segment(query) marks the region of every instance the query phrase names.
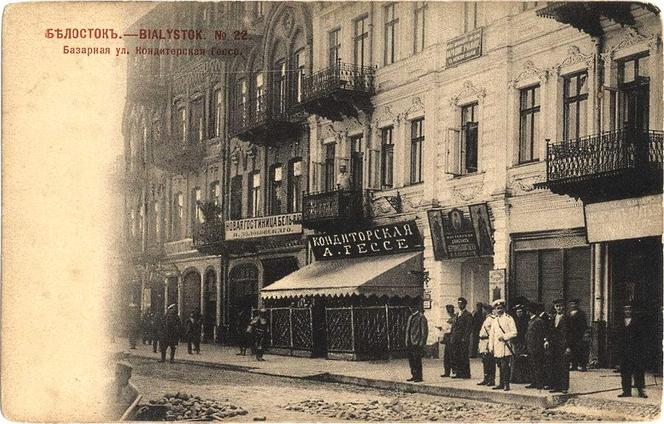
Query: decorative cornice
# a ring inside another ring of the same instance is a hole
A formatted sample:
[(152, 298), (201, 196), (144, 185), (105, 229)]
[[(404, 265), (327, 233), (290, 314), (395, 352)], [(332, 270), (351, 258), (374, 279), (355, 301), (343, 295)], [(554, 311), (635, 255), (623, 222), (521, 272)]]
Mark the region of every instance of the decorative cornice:
[(657, 34), (643, 34), (635, 27), (626, 27), (622, 34), (622, 36), (616, 44), (600, 55), (603, 61), (612, 60), (616, 53), (620, 50), (645, 42), (651, 50), (657, 49), (661, 42), (661, 37)]
[(425, 110), (424, 105), (420, 97), (416, 96), (412, 98), (412, 103), (410, 107), (403, 113), (404, 118), (407, 118), (413, 114), (414, 114), (421, 111), (422, 113)]
[(529, 79), (534, 77), (538, 79), (540, 82), (545, 83), (548, 78), (549, 72), (547, 69), (542, 69), (536, 66), (532, 61), (528, 60), (529, 61), (524, 62), (522, 72), (508, 82), (508, 88), (515, 88), (519, 82), (525, 79)]
[(392, 124), (397, 125), (399, 120), (398, 116), (393, 113), (389, 105), (381, 108), (378, 113), (376, 113), (374, 121), (374, 128), (379, 128), (381, 123), (388, 121), (394, 123)]
[(512, 195), (518, 195), (528, 193), (537, 189), (533, 186), (537, 183), (543, 182), (545, 180), (544, 175), (540, 174), (535, 175), (529, 175), (513, 176), (509, 179), (508, 186)]
[(463, 84), (462, 90), (456, 95), (451, 98), (449, 102), (450, 106), (458, 106), (460, 100), (467, 98), (474, 98), (481, 102), (485, 98), (486, 94), (486, 88), (477, 88), (472, 82), (467, 80)]
[(560, 63), (556, 65), (551, 68), (551, 73), (555, 73), (556, 75), (560, 75), (562, 68), (572, 65), (580, 63), (585, 63), (587, 67), (591, 67), (593, 63), (595, 55), (593, 54), (585, 54), (580, 51), (579, 47), (573, 45), (568, 47), (567, 55)]

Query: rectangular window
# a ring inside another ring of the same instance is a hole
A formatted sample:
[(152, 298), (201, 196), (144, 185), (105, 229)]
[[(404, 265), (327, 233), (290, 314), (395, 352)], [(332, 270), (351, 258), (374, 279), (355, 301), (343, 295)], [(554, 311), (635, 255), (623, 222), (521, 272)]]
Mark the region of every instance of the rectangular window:
[(242, 205), (243, 183), (243, 175), (238, 175), (231, 178), (230, 209), (230, 219), (233, 220), (242, 219)]
[(539, 136), (539, 113), (540, 109), (539, 94), (540, 92), (539, 85), (526, 88), (520, 90), (520, 112), (519, 147), (519, 163), (523, 163), (537, 160), (538, 156), (536, 146)]
[(426, 45), (426, 19), (427, 3), (423, 1), (419, 1), (415, 3), (414, 16), (414, 53), (418, 53), (424, 49)]
[(396, 47), (398, 18), (396, 16), (396, 4), (392, 3), (384, 8), (385, 19), (384, 30), (384, 65), (393, 64), (396, 60)]
[(296, 72), (294, 86), (295, 94), (294, 99), (299, 103), (302, 99), (303, 79), (305, 72), (305, 67), (304, 48), (295, 52), (293, 61)]
[(350, 174), (351, 182), (351, 188), (358, 191), (363, 189), (363, 178), (364, 156), (362, 149), (363, 145), (363, 135), (358, 135), (350, 138), (351, 148)]
[(393, 136), (393, 127), (392, 126), (381, 129), (381, 143), (382, 147), (381, 152), (381, 186), (384, 188), (392, 188), (393, 186), (394, 151)]
[(574, 140), (587, 135), (587, 112), (588, 94), (587, 71), (564, 77), (563, 88), (563, 137), (565, 141)]
[(218, 181), (213, 181), (215, 182), (210, 183), (208, 197), (209, 195), (209, 200), (216, 205), (219, 205), (220, 191), (220, 185)]
[(340, 54), (341, 45), (340, 40), (340, 29), (334, 29), (328, 33), (328, 51), (329, 49), (328, 58), (328, 63), (330, 67), (336, 65), (340, 58), (339, 54)]
[(187, 142), (187, 109), (183, 107), (178, 110), (178, 122), (179, 136), (180, 140), (183, 144)]
[(264, 109), (264, 80), (262, 72), (258, 72), (255, 76), (255, 105), (254, 105), (256, 114), (260, 114)]
[(334, 171), (335, 161), (335, 143), (329, 143), (325, 145), (325, 160), (324, 164), (325, 170), (325, 191), (331, 191), (335, 190), (335, 175)]
[(274, 111), (279, 114), (285, 113), (286, 109), (286, 62), (283, 60), (281, 60), (276, 63), (275, 68), (276, 70), (274, 76)]
[(301, 211), (302, 178), (302, 161), (299, 157), (290, 161), (288, 175), (288, 211), (289, 213)]
[(215, 137), (220, 137), (221, 133), (223, 118), (222, 114), (223, 108), (222, 110), (223, 102), (223, 93), (221, 89), (214, 90), (214, 113), (213, 117), (214, 121), (214, 133)]
[(261, 178), (260, 171), (256, 171), (251, 174), (249, 180), (249, 198), (248, 196), (249, 204), (249, 217), (255, 217), (259, 216), (261, 207), (260, 202), (260, 196)]
[(477, 103), (461, 107), (461, 150), (460, 154), (461, 158), (461, 169), (463, 174), (477, 172), (478, 168), (478, 136), (477, 107)]
[(618, 119), (618, 123), (621, 129), (627, 128), (636, 129), (649, 129), (649, 100), (650, 96), (649, 89), (650, 77), (649, 75), (650, 57), (641, 55), (643, 56), (632, 57), (618, 62), (618, 103), (617, 107)]
[(190, 213), (190, 218), (192, 222), (192, 227), (195, 228), (197, 224), (202, 223), (203, 221), (203, 216), (201, 212), (200, 205), (203, 199), (202, 194), (202, 190), (198, 187), (192, 190)]
[(464, 2), (464, 32), (469, 32), (474, 30), (479, 27), (478, 11), (478, 3), (474, 2)]
[(173, 224), (172, 230), (173, 240), (180, 240), (182, 237), (182, 227), (184, 220), (184, 196), (182, 193), (178, 193), (174, 199), (173, 218), (172, 222)]
[(412, 184), (422, 182), (422, 158), (424, 139), (424, 118), (411, 121), (411, 149), (410, 172), (410, 183)]
[(248, 90), (247, 79), (242, 78), (237, 81), (236, 95), (237, 109), (237, 114), (238, 124), (242, 124), (242, 125), (246, 122), (248, 117), (247, 112), (248, 94)]
[(353, 55), (355, 65), (360, 67), (369, 65), (369, 55), (368, 40), (369, 36), (368, 23), (368, 16), (363, 16), (354, 21)]
[(269, 207), (271, 215), (276, 215), (281, 213), (283, 193), (282, 183), (283, 179), (282, 171), (283, 171), (281, 164), (276, 164), (271, 167), (270, 172), (270, 178), (269, 195), (270, 203)]
[(192, 102), (191, 107), (191, 140), (198, 142), (202, 142), (204, 138), (204, 105), (203, 98), (200, 98)]

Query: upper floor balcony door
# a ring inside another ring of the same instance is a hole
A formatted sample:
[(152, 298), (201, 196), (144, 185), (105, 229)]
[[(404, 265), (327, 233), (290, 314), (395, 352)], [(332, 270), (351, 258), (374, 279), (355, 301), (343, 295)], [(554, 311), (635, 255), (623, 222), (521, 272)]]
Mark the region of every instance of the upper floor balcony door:
[(363, 174), (364, 154), (362, 150), (363, 135), (359, 135), (351, 138), (351, 160), (350, 164), (351, 178), (351, 189), (355, 191), (361, 191), (363, 188)]
[(648, 71), (648, 56), (641, 56), (632, 58), (619, 62), (618, 67), (618, 95), (619, 107), (617, 120), (620, 127), (627, 129), (640, 129), (645, 130), (649, 129), (649, 91), (650, 91)]

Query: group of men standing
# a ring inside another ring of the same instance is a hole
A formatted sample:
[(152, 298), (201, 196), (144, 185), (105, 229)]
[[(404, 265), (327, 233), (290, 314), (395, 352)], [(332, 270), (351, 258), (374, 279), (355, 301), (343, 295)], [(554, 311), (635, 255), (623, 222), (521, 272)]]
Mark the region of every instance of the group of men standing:
[[(505, 300), (499, 299), (489, 305), (478, 305), (478, 310), (474, 315), (466, 310), (467, 301), (462, 297), (458, 299), (459, 312), (455, 312), (453, 305), (446, 305), (447, 314), (446, 327), (440, 327), (441, 335), (438, 341), (445, 346), (442, 377), (469, 379), (470, 375), (469, 359), (476, 346), (483, 363), (483, 379), (478, 385), (493, 386), (494, 390), (510, 391), (510, 383), (529, 383), (526, 388), (548, 390), (552, 393), (567, 393), (569, 389), (569, 371), (587, 371), (589, 348), (587, 337), (588, 324), (585, 314), (579, 307), (579, 299), (570, 300), (567, 312), (563, 299), (556, 299), (553, 303), (553, 314), (546, 313), (542, 304), (527, 302), (514, 307), (514, 317), (506, 312)], [(640, 397), (647, 397), (643, 389), (644, 385), (642, 340), (644, 336), (640, 322), (632, 317), (631, 307), (626, 306), (621, 359), (621, 371), (623, 392), (620, 397), (631, 396), (632, 379)], [(414, 308), (407, 322), (406, 339), (412, 376), (408, 381), (422, 382), (422, 366), (421, 361), (428, 331), (427, 320), (418, 309)], [(496, 386), (496, 368), (498, 368), (500, 378)]]

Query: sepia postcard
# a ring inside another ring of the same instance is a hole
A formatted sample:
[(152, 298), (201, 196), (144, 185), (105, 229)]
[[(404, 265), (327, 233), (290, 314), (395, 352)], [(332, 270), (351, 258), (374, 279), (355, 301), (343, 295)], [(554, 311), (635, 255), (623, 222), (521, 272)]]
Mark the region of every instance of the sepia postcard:
[(248, 422), (549, 422), (652, 421), (660, 418), (662, 404), (664, 81), (661, 9), (647, 2), (423, 1), (184, 1), (180, 2), (30, 2), (5, 5), (2, 30), (2, 298), (1, 402), (4, 419), (20, 422), (207, 421)]

